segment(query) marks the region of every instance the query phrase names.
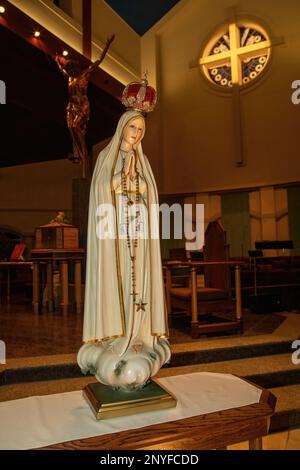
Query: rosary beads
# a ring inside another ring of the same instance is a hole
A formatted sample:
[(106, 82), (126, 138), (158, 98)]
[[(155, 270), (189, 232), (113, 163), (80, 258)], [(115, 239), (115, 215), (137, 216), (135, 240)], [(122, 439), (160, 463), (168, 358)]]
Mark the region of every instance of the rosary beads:
[[(121, 173), (123, 209), (125, 217), (127, 246), (129, 250), (131, 262), (131, 272), (132, 290), (131, 295), (133, 295), (134, 302), (137, 295), (136, 290), (136, 268), (135, 264), (136, 260), (135, 252), (138, 245), (138, 237), (139, 221), (138, 221), (140, 214), (139, 208), (140, 198), (139, 177), (139, 173), (137, 172), (136, 163), (135, 164), (135, 171), (136, 175), (135, 180), (135, 190), (134, 201), (129, 197), (129, 193), (127, 183), (127, 177), (125, 174), (125, 157), (123, 154), (122, 159), (122, 171)], [(134, 232), (133, 237), (131, 236), (129, 216), (129, 208), (135, 204), (136, 205), (135, 210), (135, 215)]]

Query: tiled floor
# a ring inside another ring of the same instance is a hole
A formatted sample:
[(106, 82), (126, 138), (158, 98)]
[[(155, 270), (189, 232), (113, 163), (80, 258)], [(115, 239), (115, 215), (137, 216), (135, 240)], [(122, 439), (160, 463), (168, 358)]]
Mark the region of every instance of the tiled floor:
[[(47, 312), (38, 315), (34, 314), (30, 303), (24, 304), (0, 305), (0, 339), (6, 343), (6, 350), (7, 358), (26, 357), (30, 357), (43, 355), (66, 354), (78, 351), (82, 343), (82, 331), (83, 317), (81, 314), (69, 313), (65, 316), (58, 312), (49, 313)], [(244, 320), (245, 326), (243, 335), (226, 334), (207, 337), (203, 336), (200, 340), (212, 339), (216, 338), (220, 339), (233, 338), (234, 342), (240, 338), (244, 338), (273, 333), (284, 321), (285, 317), (281, 314), (274, 314), (258, 315), (246, 312)], [(170, 327), (170, 341), (172, 345), (181, 344), (192, 344), (199, 341), (191, 338), (187, 327)]]
[(39, 315), (33, 314), (32, 305), (27, 303), (7, 306), (3, 304), (0, 308), (0, 337), (6, 344), (6, 350), (7, 358), (18, 357), (26, 357), (69, 353), (78, 351), (82, 343), (82, 315), (76, 315), (74, 312), (64, 316), (59, 312), (49, 313), (44, 313)]

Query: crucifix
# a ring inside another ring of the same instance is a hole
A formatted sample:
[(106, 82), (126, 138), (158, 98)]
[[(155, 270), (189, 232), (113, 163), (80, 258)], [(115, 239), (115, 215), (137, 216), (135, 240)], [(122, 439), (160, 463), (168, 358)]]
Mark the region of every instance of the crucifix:
[[(257, 76), (266, 64), (270, 54), (271, 46), (282, 44), (283, 38), (269, 39), (266, 34), (256, 31), (258, 27), (245, 21), (243, 27), (239, 26), (241, 22), (237, 21), (236, 16), (235, 7), (230, 9), (230, 17), (228, 31), (222, 35), (221, 41), (218, 42), (218, 47), (214, 47), (207, 55), (205, 54), (196, 62), (189, 63), (191, 68), (201, 66), (206, 76), (211, 79), (215, 76), (214, 82), (220, 85), (227, 85), (226, 88), (231, 90), (232, 98), (233, 122), (234, 127), (235, 161), (235, 166), (241, 166), (245, 165), (245, 161), (243, 147), (243, 135), (241, 105), (241, 96), (242, 86)], [(256, 69), (249, 72), (249, 76), (245, 74), (246, 66), (251, 60), (259, 57)], [(228, 79), (224, 79), (218, 70), (223, 67), (227, 69)]]
[(102, 63), (115, 36), (113, 35), (107, 38), (106, 44), (99, 59), (89, 65), (88, 67), (82, 68), (79, 62), (75, 60), (67, 59), (62, 56), (56, 55), (55, 60), (60, 70), (68, 80), (69, 102), (67, 108), (67, 125), (71, 135), (73, 144), (73, 155), (72, 160), (76, 163), (80, 163), (82, 168), (82, 177), (85, 178), (85, 166), (88, 155), (88, 151), (85, 138), (86, 134), (87, 123), (90, 115), (90, 105), (87, 93), (88, 84), (91, 75), (98, 67)]

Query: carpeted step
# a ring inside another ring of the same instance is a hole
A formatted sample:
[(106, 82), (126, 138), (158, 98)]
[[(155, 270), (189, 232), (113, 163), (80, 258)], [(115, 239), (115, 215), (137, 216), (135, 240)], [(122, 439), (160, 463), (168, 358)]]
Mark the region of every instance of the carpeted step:
[(271, 419), (270, 428), (270, 432), (276, 432), (295, 428), (300, 427), (300, 384), (296, 385), (291, 385), (283, 387), (279, 387), (269, 390), (276, 396), (277, 400), (275, 414)]
[[(237, 376), (242, 377), (266, 388), (277, 387), (296, 384), (300, 384), (300, 365), (293, 364), (291, 360), (291, 354), (283, 354), (260, 357), (255, 357), (203, 364), (188, 365), (170, 368), (163, 368), (158, 372), (158, 377), (163, 377), (175, 375), (182, 375), (195, 372), (209, 372), (233, 374)], [(36, 358), (33, 363), (29, 362), (27, 368), (15, 369), (17, 372), (21, 370), (23, 373), (22, 377), (24, 380), (17, 383), (7, 380), (0, 388), (0, 394), (4, 387), (16, 387), (16, 391), (19, 384), (21, 390), (28, 384), (29, 389), (31, 383), (46, 382), (50, 388), (51, 382), (57, 382), (65, 380), (69, 384), (72, 380), (76, 381), (74, 383), (88, 382), (92, 380), (94, 376), (83, 376), (78, 368), (78, 377), (63, 377), (66, 366), (65, 362), (61, 364), (62, 374), (56, 374), (58, 377), (50, 379), (47, 377), (41, 381), (41, 375), (37, 374), (37, 380), (32, 372), (36, 370), (43, 370), (43, 366), (31, 367), (38, 362)], [(45, 364), (43, 374), (50, 373), (51, 368), (59, 369), (60, 364), (49, 364), (47, 367)], [(12, 379), (13, 373), (13, 369), (7, 369), (7, 377)], [(30, 379), (25, 381), (26, 376)], [(76, 366), (73, 362), (72, 367)], [(67, 358), (63, 357), (64, 361)]]
[(0, 366), (0, 386), (9, 384), (30, 382), (48, 380), (57, 380), (65, 378), (71, 378), (82, 377), (82, 374), (76, 362), (76, 354), (63, 354), (65, 355), (45, 356), (22, 358), (8, 359), (7, 364)]
[[(231, 345), (227, 342), (220, 342), (219, 348), (215, 342), (213, 348), (211, 342), (201, 342), (185, 345), (175, 345), (172, 355), (170, 363), (165, 365), (162, 369), (173, 368), (188, 365), (190, 366), (199, 364), (202, 369), (203, 365), (214, 363), (246, 359), (255, 357), (260, 358), (273, 355), (275, 356), (292, 352), (290, 339), (285, 341), (259, 342), (250, 342), (247, 344)], [(0, 366), (0, 386), (16, 383), (22, 383), (47, 380), (56, 380), (64, 378), (80, 378), (82, 374), (76, 362), (76, 354), (68, 354), (70, 355), (53, 356), (49, 356), (30, 358), (10, 359), (5, 366)], [(275, 386), (288, 384), (289, 376), (291, 376), (292, 383), (298, 383), (298, 373), (294, 378), (290, 371), (285, 378), (276, 375), (267, 382), (267, 386)], [(261, 382), (260, 385), (265, 386)]]
[(215, 362), (227, 361), (252, 357), (258, 357), (265, 356), (288, 353), (291, 352), (291, 340), (286, 341), (272, 342), (254, 344), (238, 345), (234, 345), (231, 347), (217, 347), (214, 349), (200, 349), (189, 351), (173, 352), (169, 366), (170, 367), (176, 367), (187, 364), (205, 364)]
[(214, 362), (203, 364), (197, 364), (166, 369), (162, 368), (160, 372), (161, 376), (170, 375), (181, 373), (182, 374), (205, 371), (207, 372), (228, 373), (242, 377), (265, 388), (271, 388), (300, 384), (300, 365), (293, 364), (291, 358), (291, 353), (286, 354), (282, 354), (231, 360), (227, 361)]
[(79, 367), (76, 363), (67, 363), (63, 364), (58, 364), (39, 366), (28, 367), (14, 368), (8, 368), (0, 372), (0, 386), (11, 384), (23, 383), (39, 381), (50, 380), (66, 379), (73, 378), (82, 377), (82, 373)]

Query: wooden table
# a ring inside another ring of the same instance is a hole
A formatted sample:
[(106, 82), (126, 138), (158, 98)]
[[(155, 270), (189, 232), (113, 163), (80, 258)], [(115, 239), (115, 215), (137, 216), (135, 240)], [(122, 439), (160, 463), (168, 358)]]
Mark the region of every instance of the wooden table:
[(75, 296), (76, 312), (79, 313), (82, 309), (81, 286), (81, 264), (86, 250), (79, 248), (77, 249), (35, 249), (31, 251), (31, 253), (33, 264), (33, 304), (35, 313), (39, 313), (40, 309), (40, 296), (39, 292), (40, 288), (40, 269), (41, 265), (46, 264), (47, 274), (46, 273), (47, 283), (47, 302), (48, 310), (52, 311), (54, 306), (53, 285), (53, 267), (54, 263), (58, 263), (60, 271), (61, 281), (61, 298), (60, 305), (63, 313), (67, 313), (69, 308), (69, 267), (71, 263), (75, 263)]
[[(249, 450), (262, 450), (262, 437), (268, 434), (271, 417), (274, 413), (276, 402), (275, 396), (263, 388), (259, 403), (179, 420), (100, 436), (52, 445), (44, 448), (54, 450), (107, 450), (111, 449), (126, 450), (136, 449), (151, 450), (194, 450), (223, 449), (230, 445), (249, 440)], [(262, 388), (255, 385), (256, 388)]]
[[(201, 333), (203, 334), (224, 331), (236, 330), (242, 333), (243, 329), (242, 307), (241, 298), (241, 290), (240, 267), (243, 263), (235, 261), (177, 261), (166, 261), (163, 266), (166, 270), (166, 300), (168, 313), (171, 313), (171, 291), (172, 285), (171, 268), (188, 268), (190, 273), (191, 283), (191, 311), (192, 315), (191, 324), (191, 336), (196, 339)], [(197, 269), (206, 266), (233, 266), (235, 270), (235, 320), (231, 321), (204, 324), (200, 324), (198, 320), (198, 310)]]
[[(32, 262), (28, 261), (8, 261), (6, 262), (0, 262), (0, 269), (3, 269), (7, 271), (7, 289), (6, 294), (7, 302), (9, 305), (10, 301), (10, 282), (11, 284), (10, 273), (11, 269), (27, 268), (31, 269), (32, 267)], [(0, 293), (0, 303), (1, 301), (1, 291)]]

